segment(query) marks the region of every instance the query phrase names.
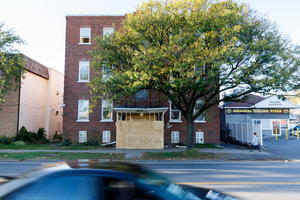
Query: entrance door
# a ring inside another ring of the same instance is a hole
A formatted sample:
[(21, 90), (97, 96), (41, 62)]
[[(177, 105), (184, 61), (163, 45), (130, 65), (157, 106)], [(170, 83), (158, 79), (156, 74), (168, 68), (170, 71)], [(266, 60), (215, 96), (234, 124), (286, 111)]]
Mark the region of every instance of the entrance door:
[(276, 131), (277, 131), (277, 135), (281, 135), (280, 120), (272, 120), (272, 135), (275, 136), (276, 135)]

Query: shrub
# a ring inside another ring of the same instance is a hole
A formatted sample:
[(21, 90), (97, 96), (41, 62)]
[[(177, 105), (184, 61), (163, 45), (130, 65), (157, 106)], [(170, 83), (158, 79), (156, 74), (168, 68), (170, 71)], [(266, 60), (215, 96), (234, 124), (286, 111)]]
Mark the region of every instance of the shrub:
[(89, 141), (81, 143), (83, 147), (84, 146), (99, 146), (99, 144), (96, 137), (95, 137), (91, 140), (93, 141)]
[(70, 146), (72, 142), (71, 139), (67, 138), (65, 139), (64, 140), (61, 144), (63, 146)]
[(53, 136), (53, 139), (57, 139), (62, 140), (62, 134), (58, 134), (56, 132)]
[(40, 139), (44, 137), (45, 137), (45, 132), (44, 128), (39, 128), (38, 132), (37, 133), (39, 139)]
[(48, 143), (49, 142), (45, 136), (44, 131), (45, 133), (44, 128), (40, 128), (37, 133), (31, 131), (27, 131), (27, 129), (23, 126), (19, 131), (17, 135), (16, 136), (16, 141), (23, 141), (30, 144), (44, 143)]
[(15, 139), (13, 137), (9, 138), (11, 137), (7, 137), (4, 135), (0, 137), (0, 143), (3, 145), (7, 145), (11, 144), (11, 142)]

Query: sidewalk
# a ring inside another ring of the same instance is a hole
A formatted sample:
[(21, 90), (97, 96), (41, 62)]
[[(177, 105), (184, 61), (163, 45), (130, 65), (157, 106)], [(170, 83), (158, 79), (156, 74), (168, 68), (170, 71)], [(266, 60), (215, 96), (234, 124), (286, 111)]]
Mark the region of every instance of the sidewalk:
[[(234, 161), (245, 160), (249, 161), (260, 160), (286, 160), (284, 158), (271, 154), (267, 151), (263, 151), (259, 152), (255, 149), (252, 153), (246, 148), (230, 144), (225, 144), (221, 144), (222, 149), (213, 148), (197, 149), (202, 152), (209, 153), (213, 153), (217, 156), (215, 160), (226, 161)], [(108, 148), (93, 150), (0, 150), (0, 153), (11, 153), (34, 152), (62, 152), (85, 153), (124, 153), (126, 154), (125, 158), (134, 160), (136, 159), (140, 159), (145, 152), (174, 152), (185, 151), (185, 148), (176, 148), (154, 149), (117, 149), (113, 147), (108, 147)]]

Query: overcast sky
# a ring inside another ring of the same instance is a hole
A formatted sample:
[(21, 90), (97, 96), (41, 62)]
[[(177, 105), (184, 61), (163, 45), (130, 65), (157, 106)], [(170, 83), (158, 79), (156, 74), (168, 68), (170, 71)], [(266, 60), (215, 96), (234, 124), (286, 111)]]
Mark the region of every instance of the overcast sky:
[[(64, 74), (65, 35), (65, 16), (68, 14), (105, 15), (122, 15), (133, 12), (135, 9), (143, 0), (0, 0), (0, 21), (4, 22), (7, 28), (12, 28), (25, 40), (27, 44), (20, 47), (19, 50), (26, 55), (46, 66), (54, 69)], [(243, 0), (253, 8), (264, 14), (267, 14), (270, 20), (277, 22), (282, 32), (289, 35), (294, 42), (300, 43), (300, 28), (299, 24), (300, 14), (299, 10), (300, 6), (300, 0)]]

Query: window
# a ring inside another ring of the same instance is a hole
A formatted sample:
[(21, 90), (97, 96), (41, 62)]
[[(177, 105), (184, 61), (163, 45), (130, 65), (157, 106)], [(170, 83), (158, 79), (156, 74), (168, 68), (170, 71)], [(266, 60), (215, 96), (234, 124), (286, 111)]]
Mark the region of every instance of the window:
[(109, 131), (103, 131), (103, 140), (101, 141), (106, 142), (110, 142), (110, 138), (111, 132)]
[(148, 90), (146, 89), (141, 89), (143, 90), (139, 90), (135, 95), (135, 100), (148, 100)]
[(181, 111), (179, 110), (178, 109), (171, 101), (170, 103), (170, 121), (177, 122), (175, 121), (180, 122), (181, 122)]
[[(203, 80), (204, 81), (205, 79), (205, 73), (204, 75), (205, 71), (205, 64), (201, 65), (203, 66), (196, 66), (195, 64), (194, 69), (194, 70), (196, 78), (196, 83), (200, 82), (199, 81), (199, 80)], [(203, 79), (202, 78), (203, 76)]]
[(109, 67), (105, 64), (102, 66), (102, 77), (105, 82), (108, 78), (112, 77), (111, 70), (113, 69)]
[(82, 121), (84, 122), (89, 121), (89, 100), (78, 100), (78, 120), (77, 120), (78, 122)]
[[(195, 114), (199, 111), (203, 104), (203, 101), (201, 100), (197, 100), (195, 106), (194, 110), (194, 114)], [(203, 112), (200, 116), (199, 115), (195, 121), (196, 122), (205, 122), (205, 112)]]
[(113, 103), (110, 104), (112, 105), (108, 105), (108, 101), (106, 100), (102, 100), (102, 118), (101, 122), (108, 122), (106, 121), (112, 122), (112, 111)]
[(196, 143), (204, 143), (204, 137), (203, 132), (196, 132)]
[(79, 131), (79, 143), (87, 142), (87, 131)]
[(80, 43), (85, 44), (89, 44), (91, 43), (90, 39), (91, 40), (90, 36), (91, 34), (91, 28), (80, 28)]
[(114, 32), (114, 28), (103, 28), (103, 36), (104, 38), (110, 35)]
[(285, 129), (283, 130), (288, 129), (288, 120), (286, 119), (281, 119), (281, 129)]
[(172, 131), (171, 134), (171, 143), (179, 143), (179, 131)]
[(90, 62), (88, 61), (79, 61), (79, 82), (88, 82), (89, 80), (89, 66)]
[(5, 199), (10, 200), (46, 200), (57, 199), (88, 200), (100, 199), (99, 193), (99, 189), (101, 186), (97, 177), (87, 176), (79, 176), (66, 175), (62, 176), (47, 177), (36, 181), (12, 193), (5, 197)]

